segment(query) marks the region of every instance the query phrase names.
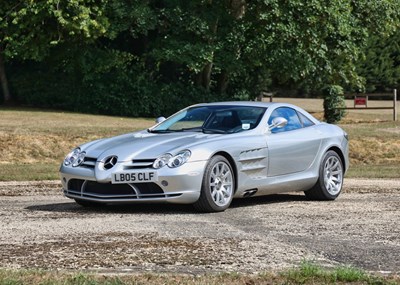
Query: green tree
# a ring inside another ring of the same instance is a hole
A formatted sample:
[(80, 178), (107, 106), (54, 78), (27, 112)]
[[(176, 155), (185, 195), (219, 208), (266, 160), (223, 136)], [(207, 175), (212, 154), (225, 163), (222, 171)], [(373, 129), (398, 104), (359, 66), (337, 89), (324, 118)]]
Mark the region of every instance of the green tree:
[(4, 62), (5, 60), (16, 58), (24, 60), (25, 59), (42, 60), (48, 53), (50, 48), (67, 40), (79, 40), (93, 39), (105, 33), (108, 27), (108, 23), (107, 18), (103, 15), (105, 5), (108, 0), (99, 0), (95, 1), (87, 0), (71, 0), (67, 1), (51, 0), (27, 1), (20, 1), (4, 0), (0, 6), (0, 76), (5, 104), (13, 100), (12, 95), (9, 93)]
[[(157, 13), (159, 17), (158, 36), (149, 54), (154, 58), (158, 66), (168, 65), (179, 69), (181, 74), (190, 74), (191, 83), (221, 93), (228, 91), (233, 92), (244, 89), (253, 99), (261, 89), (273, 89), (279, 86), (291, 85), (297, 88), (302, 87), (313, 90), (320, 90), (327, 85), (353, 86), (353, 88), (363, 89), (363, 81), (358, 75), (355, 68), (363, 53), (365, 44), (370, 34), (388, 34), (397, 28), (399, 19), (398, 0), (375, 1), (359, 0), (361, 1), (344, 0), (325, 1), (317, 0), (305, 1), (301, 0), (281, 1), (277, 0), (235, 1), (176, 1), (165, 1)], [(229, 90), (228, 84), (234, 87)]]
[(381, 91), (388, 91), (388, 89), (400, 88), (400, 29), (393, 34), (385, 37), (379, 36), (374, 36), (370, 37), (364, 51), (365, 55), (362, 61), (360, 61), (357, 67), (357, 71), (365, 80), (365, 85), (367, 92)]
[[(11, 1), (0, 9), (2, 19), (0, 36), (3, 56), (14, 64), (19, 59), (34, 59), (49, 63), (74, 81), (81, 90), (78, 96), (87, 96), (96, 90), (98, 105), (105, 104), (107, 108), (121, 108), (136, 101), (148, 113), (155, 109), (155, 102), (162, 100), (170, 104), (189, 102), (199, 94), (198, 100), (214, 100), (216, 94), (219, 98), (254, 99), (261, 90), (272, 90), (285, 86), (319, 92), (327, 86), (363, 89), (363, 81), (356, 69), (356, 64), (362, 57), (368, 38), (372, 35), (389, 35), (399, 27), (399, 0), (372, 1), (368, 0), (292, 0), (288, 1), (274, 0), (148, 0), (144, 1), (134, 0), (79, 0), (67, 1), (60, 4), (55, 0), (22, 3), (14, 7)], [(131, 109), (125, 107), (124, 112), (135, 115)], [(116, 113), (118, 109), (112, 110), (104, 108), (107, 112)]]

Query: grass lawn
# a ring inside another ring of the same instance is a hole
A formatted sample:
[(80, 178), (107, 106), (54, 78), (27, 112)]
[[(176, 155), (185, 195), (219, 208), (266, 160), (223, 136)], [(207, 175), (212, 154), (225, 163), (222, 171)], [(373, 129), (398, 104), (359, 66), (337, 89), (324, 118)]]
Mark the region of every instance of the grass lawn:
[[(0, 175), (0, 181), (24, 180), (47, 180), (58, 179), (58, 168), (64, 157), (70, 150), (82, 143), (100, 138), (113, 136), (150, 127), (154, 124), (154, 119), (114, 117), (32, 109), (19, 109), (0, 108)], [(384, 178), (400, 178), (400, 121), (392, 122), (391, 110), (370, 110), (366, 111), (350, 111), (340, 125), (350, 134), (350, 151), (351, 165), (347, 177)], [(301, 99), (273, 98), (277, 101), (293, 103), (311, 112), (318, 118), (322, 119), (322, 100), (316, 99)], [(372, 102), (368, 105), (389, 105), (390, 101), (385, 102)]]
[(20, 180), (18, 181), (31, 180), (58, 179), (58, 169), (65, 155), (73, 148), (85, 142), (105, 137), (109, 137), (149, 127), (154, 124), (154, 120), (104, 116), (61, 112), (57, 111), (46, 111), (35, 109), (12, 109), (0, 108), (0, 154), (2, 158), (0, 162), (0, 181)]
[(251, 275), (236, 273), (228, 273), (208, 275), (159, 274), (150, 273), (144, 274), (127, 274), (111, 275), (76, 273), (20, 270), (10, 270), (0, 269), (0, 284), (37, 284), (60, 285), (75, 285), (79, 284), (84, 285), (88, 284), (93, 285), (156, 285), (161, 284), (170, 285), (174, 284), (197, 285), (207, 284), (212, 285), (228, 284), (233, 285), (256, 284), (264, 285), (279, 284), (302, 284), (306, 285), (333, 284), (353, 284), (357, 285), (361, 284), (392, 285), (399, 284), (400, 280), (398, 276), (375, 276), (358, 269), (350, 267), (339, 267), (331, 269), (325, 269), (312, 263), (304, 262), (300, 267), (280, 272), (255, 274)]

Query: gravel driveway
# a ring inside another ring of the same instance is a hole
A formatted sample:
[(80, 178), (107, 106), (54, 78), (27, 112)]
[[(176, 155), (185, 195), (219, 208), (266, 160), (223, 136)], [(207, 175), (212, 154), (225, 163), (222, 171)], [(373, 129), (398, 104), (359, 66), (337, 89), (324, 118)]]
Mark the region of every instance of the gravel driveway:
[(400, 180), (363, 180), (347, 179), (342, 195), (335, 202), (319, 202), (307, 201), (303, 195), (295, 193), (237, 200), (224, 213), (208, 214), (195, 213), (190, 206), (170, 205), (145, 205), (117, 206), (95, 209), (87, 209), (62, 196), (59, 183), (55, 181), (27, 182), (0, 182), (0, 268), (85, 269), (106, 272), (141, 272), (145, 271), (195, 273), (230, 271), (250, 273), (291, 267), (304, 260), (313, 260), (323, 265), (353, 265), (371, 271), (400, 273)]

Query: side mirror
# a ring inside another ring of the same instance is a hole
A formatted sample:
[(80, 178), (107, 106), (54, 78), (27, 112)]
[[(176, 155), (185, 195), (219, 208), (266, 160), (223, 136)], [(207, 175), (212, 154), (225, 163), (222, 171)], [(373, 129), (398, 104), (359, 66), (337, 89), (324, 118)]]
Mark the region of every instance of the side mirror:
[(281, 117), (277, 117), (272, 120), (272, 124), (268, 126), (270, 131), (276, 128), (282, 128), (286, 126), (288, 122), (285, 118)]
[(158, 124), (166, 120), (166, 118), (162, 116), (160, 118), (159, 116), (156, 120), (157, 125)]

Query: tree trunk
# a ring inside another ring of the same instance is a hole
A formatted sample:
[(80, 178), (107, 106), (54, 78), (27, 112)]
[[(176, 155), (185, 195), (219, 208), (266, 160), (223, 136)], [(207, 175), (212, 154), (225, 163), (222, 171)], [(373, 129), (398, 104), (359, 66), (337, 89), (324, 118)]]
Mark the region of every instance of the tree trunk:
[(13, 99), (9, 90), (8, 83), (7, 79), (6, 74), (3, 56), (2, 51), (2, 49), (0, 49), (0, 81), (2, 88), (3, 96), (4, 100), (4, 104), (7, 105), (12, 103)]
[(217, 82), (217, 89), (220, 94), (221, 94), (225, 93), (228, 86), (229, 79), (227, 71), (223, 70), (219, 76)]
[[(208, 62), (203, 68), (203, 69), (201, 72), (201, 85), (208, 91), (210, 90), (211, 82), (211, 77), (213, 65), (214, 65), (213, 62)], [(217, 18), (210, 28), (211, 31), (213, 35), (216, 35), (218, 27), (219, 19)], [(209, 5), (212, 5), (213, 0), (209, 0)], [(208, 42), (210, 45), (212, 42), (211, 38)], [(212, 57), (214, 56), (213, 54)]]
[(230, 3), (230, 8), (232, 12), (232, 14), (235, 18), (236, 19), (240, 19), (244, 16), (246, 9), (246, 1), (244, 0), (231, 0)]
[(204, 68), (202, 72), (202, 84), (204, 88), (208, 91), (209, 91), (211, 82), (211, 75), (213, 64), (213, 63), (209, 62)]

